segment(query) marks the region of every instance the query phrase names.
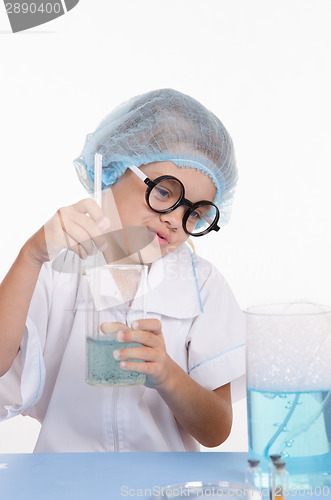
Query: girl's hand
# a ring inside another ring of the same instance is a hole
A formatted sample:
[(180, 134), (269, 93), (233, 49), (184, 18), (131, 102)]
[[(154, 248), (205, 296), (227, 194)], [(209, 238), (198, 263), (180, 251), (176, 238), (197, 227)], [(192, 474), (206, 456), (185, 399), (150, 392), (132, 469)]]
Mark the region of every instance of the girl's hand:
[[(119, 366), (123, 369), (146, 374), (147, 378), (145, 385), (151, 387), (158, 389), (166, 382), (170, 374), (170, 358), (167, 354), (160, 321), (156, 319), (143, 319), (145, 320), (134, 321), (131, 326), (133, 330), (122, 330), (118, 331), (116, 337), (119, 342), (136, 342), (143, 345), (140, 347), (134, 347), (124, 348), (118, 351), (114, 351), (113, 356), (120, 361)], [(131, 361), (132, 359), (146, 361), (143, 363), (135, 361)]]
[(31, 256), (40, 263), (50, 260), (56, 257), (61, 250), (67, 248), (73, 251), (83, 259), (94, 253), (93, 241), (99, 250), (104, 251), (107, 245), (104, 234), (110, 227), (110, 220), (104, 216), (102, 210), (92, 198), (86, 198), (73, 205), (61, 208), (57, 211), (51, 219), (30, 238), (26, 244)]

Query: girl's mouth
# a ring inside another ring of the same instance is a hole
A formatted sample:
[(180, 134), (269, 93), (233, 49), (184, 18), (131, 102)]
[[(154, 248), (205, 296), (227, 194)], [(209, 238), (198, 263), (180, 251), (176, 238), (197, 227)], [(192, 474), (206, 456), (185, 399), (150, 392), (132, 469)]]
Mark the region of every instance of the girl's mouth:
[(165, 234), (161, 232), (155, 230), (155, 229), (148, 227), (148, 230), (155, 234), (155, 236), (154, 241), (157, 242), (158, 246), (162, 247), (162, 248), (167, 246), (169, 243), (169, 241)]

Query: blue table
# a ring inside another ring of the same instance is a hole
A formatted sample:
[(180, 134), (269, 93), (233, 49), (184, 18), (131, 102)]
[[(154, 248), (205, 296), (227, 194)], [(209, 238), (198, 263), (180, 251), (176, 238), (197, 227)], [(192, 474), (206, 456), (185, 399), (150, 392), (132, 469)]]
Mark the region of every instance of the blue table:
[[(194, 481), (227, 481), (244, 483), (247, 460), (247, 453), (206, 453), (93, 453), (39, 454), (12, 454), (0, 455), (0, 499), (21, 500), (93, 500), (97, 499), (108, 500), (121, 500), (127, 498), (149, 498), (149, 491), (156, 487), (162, 487), (170, 484)], [(322, 495), (318, 497), (309, 495), (307, 499), (317, 498), (321, 500), (327, 498)], [(298, 495), (298, 500), (303, 497)]]

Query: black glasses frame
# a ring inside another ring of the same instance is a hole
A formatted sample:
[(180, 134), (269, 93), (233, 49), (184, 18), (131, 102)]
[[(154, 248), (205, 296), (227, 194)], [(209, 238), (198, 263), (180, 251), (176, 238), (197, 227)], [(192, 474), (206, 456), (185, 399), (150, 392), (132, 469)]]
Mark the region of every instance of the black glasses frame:
[[(185, 198), (185, 190), (184, 186), (180, 180), (175, 177), (167, 175), (165, 175), (157, 178), (153, 181), (147, 177), (144, 181), (147, 186), (145, 194), (146, 203), (154, 212), (159, 213), (169, 213), (173, 211), (180, 206), (184, 205), (188, 207), (183, 217), (182, 224), (184, 231), (188, 234), (195, 237), (203, 236), (213, 230), (218, 232), (220, 228), (217, 224), (219, 220), (220, 215), (218, 207), (213, 203), (209, 201), (203, 200), (197, 203), (193, 203), (189, 200)], [(150, 204), (149, 200), (150, 194), (153, 188), (162, 181), (169, 180), (174, 180), (179, 183), (182, 189), (181, 195), (177, 202), (174, 205), (167, 209), (161, 210), (157, 210), (153, 208)], [(198, 208), (207, 205), (211, 205), (215, 207), (216, 211), (216, 216), (212, 224), (206, 229), (200, 233), (196, 234), (189, 232), (186, 227), (186, 223), (191, 213)]]

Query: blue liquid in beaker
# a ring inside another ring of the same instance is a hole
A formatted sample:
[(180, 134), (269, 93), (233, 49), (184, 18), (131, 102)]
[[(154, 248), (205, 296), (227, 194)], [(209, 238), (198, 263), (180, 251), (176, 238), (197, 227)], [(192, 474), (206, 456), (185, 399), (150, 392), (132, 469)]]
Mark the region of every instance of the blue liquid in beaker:
[(331, 399), (329, 391), (294, 392), (273, 392), (248, 389), (247, 394), (248, 422), (250, 457), (259, 459), (264, 473), (264, 486), (267, 486), (267, 482), (269, 455), (280, 454), (287, 465), (290, 475), (290, 485), (307, 488), (316, 486), (331, 485)]

